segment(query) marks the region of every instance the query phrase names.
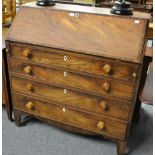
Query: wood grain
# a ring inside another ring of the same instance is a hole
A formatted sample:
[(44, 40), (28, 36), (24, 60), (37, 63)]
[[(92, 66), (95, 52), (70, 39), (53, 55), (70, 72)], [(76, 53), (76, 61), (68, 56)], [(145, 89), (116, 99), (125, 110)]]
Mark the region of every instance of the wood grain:
[[(117, 97), (128, 100), (132, 100), (133, 95), (134, 91), (134, 86), (127, 83), (121, 82), (118, 83), (114, 81), (104, 78), (96, 78), (89, 76), (82, 75), (75, 73), (70, 72), (66, 70), (60, 70), (53, 68), (49, 68), (38, 65), (33, 64), (25, 62), (19, 59), (13, 59), (12, 57), (11, 61), (11, 65), (10, 68), (13, 73), (19, 74), (22, 76), (32, 77), (39, 80), (43, 80), (49, 82), (59, 84), (63, 86), (67, 89), (69, 87), (75, 88), (77, 89), (86, 91), (102, 95)], [(32, 73), (30, 74), (26, 74), (24, 71), (25, 67), (28, 67), (26, 66), (31, 66), (32, 70)], [(108, 92), (104, 90), (104, 86), (103, 88), (104, 83), (109, 83), (110, 85), (110, 89)], [(67, 74), (67, 76), (64, 76), (64, 72), (68, 73)]]
[[(114, 121), (110, 119), (106, 119), (101, 117), (95, 117), (95, 116), (84, 113), (61, 106), (56, 105), (51, 103), (43, 102), (29, 97), (29, 98), (19, 95), (13, 94), (13, 98), (14, 106), (15, 108), (29, 113), (43, 117), (49, 119), (59, 122), (77, 127), (103, 135), (104, 135), (117, 138), (118, 139), (123, 140), (124, 138), (127, 127), (127, 124), (119, 123), (121, 122)], [(25, 104), (29, 101), (33, 102), (34, 106), (34, 109), (32, 110), (26, 109)], [(102, 130), (101, 130), (97, 128), (97, 124), (99, 121), (103, 121), (105, 124), (105, 128)]]
[(120, 141), (122, 142), (118, 142), (117, 147), (117, 151), (118, 155), (125, 155), (126, 143), (126, 141)]
[[(40, 49), (40, 47), (34, 47), (25, 45), (13, 44), (11, 48), (12, 53), (12, 57), (18, 58), (30, 61), (33, 61), (37, 63), (41, 63), (58, 67), (68, 68), (70, 69), (84, 72), (94, 74), (111, 78), (122, 79), (122, 80), (135, 82), (135, 78), (132, 77), (132, 73), (137, 72), (138, 68), (138, 64), (132, 64), (124, 62), (121, 62), (109, 59), (103, 58), (94, 57), (83, 54), (73, 53), (74, 52), (65, 51), (54, 49), (49, 48), (51, 49), (44, 48)], [(105, 65), (109, 65), (111, 66), (111, 70), (109, 74), (104, 73), (103, 69)], [(30, 52), (30, 56), (25, 56), (23, 52), (27, 50)]]
[(25, 113), (45, 121), (52, 122), (64, 128), (70, 128), (75, 131), (92, 134), (98, 134), (113, 140), (117, 140), (117, 147), (118, 155), (124, 155), (125, 151), (127, 137), (130, 129), (132, 119), (140, 81), (142, 77), (142, 66), (145, 48), (145, 37), (150, 15), (143, 13), (134, 12), (132, 16), (119, 16), (110, 14), (110, 10), (108, 9), (70, 5), (57, 4), (53, 7), (37, 7), (34, 2), (25, 5), (21, 8), (12, 25), (6, 40), (8, 52), (9, 72), (11, 88), (10, 86), (16, 125), (20, 125), (21, 121), (21, 115)]
[[(146, 20), (140, 19), (141, 18), (135, 19), (131, 17), (127, 18), (122, 16), (113, 16), (116, 18), (112, 18), (113, 15), (105, 15), (101, 13), (97, 15), (92, 13), (82, 13), (74, 11), (70, 12), (63, 10), (59, 11), (59, 7), (56, 9), (50, 7), (50, 9), (45, 9), (41, 7), (37, 8), (26, 7), (22, 7), (12, 26), (9, 34), (8, 35), (7, 40), (40, 45), (48, 47), (53, 47), (61, 49), (65, 49), (82, 53), (84, 53), (118, 59), (141, 63), (142, 61), (143, 44), (145, 39), (145, 32), (147, 24)], [(74, 13), (74, 16), (71, 16), (70, 13)], [(77, 17), (75, 16), (77, 12), (79, 16)], [(68, 4), (67, 7), (71, 7)]]
[[(110, 99), (105, 96), (101, 97), (98, 97), (90, 95), (85, 93), (81, 93), (77, 91), (70, 90), (67, 90), (68, 94), (64, 94), (64, 88), (62, 87), (51, 86), (40, 82), (36, 82), (27, 79), (14, 76), (12, 76), (12, 81), (11, 79), (12, 87), (12, 91), (17, 91), (24, 94), (31, 95), (29, 96), (34, 95), (38, 98), (43, 98), (57, 103), (63, 105), (70, 106), (76, 109), (78, 108), (80, 111), (80, 109), (86, 112), (89, 112), (107, 116), (118, 118), (127, 121), (129, 116), (130, 112), (131, 103), (130, 103), (123, 101), (119, 101), (114, 99)], [(27, 87), (28, 83), (32, 85), (32, 90), (28, 90)], [(103, 101), (107, 104), (105, 109), (102, 108), (104, 107), (100, 104), (104, 102)]]

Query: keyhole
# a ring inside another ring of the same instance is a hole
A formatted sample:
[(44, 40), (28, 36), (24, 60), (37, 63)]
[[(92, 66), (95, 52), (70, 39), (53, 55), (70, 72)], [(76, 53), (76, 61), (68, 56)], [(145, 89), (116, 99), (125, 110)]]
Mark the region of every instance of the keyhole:
[(67, 76), (67, 72), (64, 72), (64, 76), (66, 77)]
[(63, 110), (61, 111), (66, 112), (66, 108), (65, 107), (61, 109)]
[(67, 94), (67, 89), (64, 89), (64, 94)]
[(64, 61), (67, 61), (67, 56), (65, 54), (64, 59)]

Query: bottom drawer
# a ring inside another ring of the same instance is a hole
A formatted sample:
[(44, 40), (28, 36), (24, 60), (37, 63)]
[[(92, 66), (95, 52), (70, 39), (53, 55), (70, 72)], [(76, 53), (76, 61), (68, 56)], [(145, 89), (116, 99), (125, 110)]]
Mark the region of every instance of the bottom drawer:
[(31, 97), (24, 96), (19, 94), (14, 93), (12, 94), (13, 100), (14, 108), (32, 114), (58, 122), (76, 127), (90, 131), (98, 134), (105, 135), (105, 136), (121, 140), (125, 140), (124, 139), (126, 135), (127, 124), (114, 120), (96, 116), (97, 115), (92, 115), (68, 108), (63, 106), (64, 105), (59, 105), (38, 100)]

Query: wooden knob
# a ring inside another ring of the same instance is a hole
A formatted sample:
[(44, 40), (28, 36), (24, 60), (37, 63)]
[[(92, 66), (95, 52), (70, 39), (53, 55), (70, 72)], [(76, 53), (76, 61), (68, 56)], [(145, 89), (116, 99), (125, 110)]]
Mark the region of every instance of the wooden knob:
[(107, 103), (104, 101), (103, 100), (100, 104), (100, 106), (103, 110), (107, 110)]
[(97, 128), (101, 130), (103, 130), (105, 126), (105, 123), (103, 121), (99, 121), (97, 124)]
[(105, 92), (109, 92), (110, 90), (110, 83), (106, 82), (102, 85), (102, 87)]
[(32, 67), (30, 66), (28, 66), (24, 68), (24, 73), (28, 74), (32, 73)]
[(22, 54), (23, 54), (24, 57), (30, 57), (31, 53), (29, 49), (25, 49)]
[(28, 83), (26, 86), (27, 90), (32, 91), (33, 89), (33, 87), (31, 83)]
[(26, 108), (30, 110), (32, 110), (34, 107), (33, 103), (31, 101), (27, 103), (26, 104)]
[(109, 64), (105, 64), (102, 69), (105, 74), (109, 74), (110, 73), (112, 69), (110, 65)]

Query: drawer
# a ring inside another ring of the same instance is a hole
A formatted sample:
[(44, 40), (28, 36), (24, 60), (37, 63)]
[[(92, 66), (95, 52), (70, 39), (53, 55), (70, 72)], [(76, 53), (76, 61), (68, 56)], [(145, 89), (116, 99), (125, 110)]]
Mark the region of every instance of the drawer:
[[(62, 87), (53, 86), (48, 84), (44, 84), (40, 82), (34, 82), (34, 81), (23, 78), (12, 76), (11, 85), (13, 91), (17, 91), (25, 94), (34, 95), (40, 98), (42, 98), (68, 106), (70, 106), (76, 109), (76, 108), (92, 113), (94, 113), (107, 116), (115, 117), (127, 121), (129, 116), (130, 111), (131, 103), (125, 102), (118, 100), (114, 99), (110, 99), (103, 97), (99, 97), (71, 90), (69, 90)], [(66, 93), (65, 92), (66, 89)]]
[(55, 104), (39, 100), (30, 97), (22, 96), (23, 95), (13, 93), (13, 100), (14, 108), (35, 115), (45, 118), (62, 123), (90, 131), (94, 132), (95, 133), (103, 135), (122, 140), (125, 138), (126, 128), (127, 130), (127, 124), (114, 120), (105, 118), (103, 117), (97, 117), (93, 115), (88, 114), (69, 108)]
[(35, 61), (35, 62), (40, 63), (67, 68), (84, 72), (101, 76), (104, 76), (112, 78), (121, 79), (126, 81), (130, 81), (135, 82), (135, 77), (132, 76), (136, 74), (138, 70), (138, 66), (134, 64), (124, 62), (120, 62), (115, 60), (109, 59), (83, 54), (74, 53), (61, 50), (32, 47), (26, 46), (12, 46), (12, 56), (18, 58)]
[(131, 100), (133, 96), (134, 90), (134, 86), (125, 82), (115, 81), (109, 79), (103, 78), (98, 78), (86, 75), (76, 73), (65, 70), (60, 70), (53, 68), (49, 68), (42, 66), (22, 61), (23, 60), (17, 59), (12, 59), (10, 68), (12, 72), (20, 74), (20, 76), (25, 76), (37, 79), (38, 80), (42, 80), (48, 82), (66, 87), (80, 90), (89, 92), (93, 94), (98, 94), (100, 95), (117, 97), (129, 100)]

